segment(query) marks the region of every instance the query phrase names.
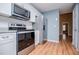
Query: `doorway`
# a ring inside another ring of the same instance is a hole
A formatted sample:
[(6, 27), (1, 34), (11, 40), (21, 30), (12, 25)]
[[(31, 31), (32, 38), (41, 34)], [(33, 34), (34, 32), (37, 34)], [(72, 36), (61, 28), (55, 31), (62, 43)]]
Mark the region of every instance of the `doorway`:
[(60, 29), (59, 27), (60, 31), (60, 40), (62, 40), (72, 43), (72, 13), (67, 13), (65, 14), (60, 14)]

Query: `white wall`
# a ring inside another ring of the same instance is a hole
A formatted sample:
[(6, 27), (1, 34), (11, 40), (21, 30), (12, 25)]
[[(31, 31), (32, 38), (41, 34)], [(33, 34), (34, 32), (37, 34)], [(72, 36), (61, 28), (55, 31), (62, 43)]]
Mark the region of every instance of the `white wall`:
[(48, 23), (47, 28), (47, 37), (48, 41), (60, 42), (59, 41), (59, 10), (51, 10), (53, 11), (45, 12), (44, 15), (46, 17), (48, 22), (46, 23)]

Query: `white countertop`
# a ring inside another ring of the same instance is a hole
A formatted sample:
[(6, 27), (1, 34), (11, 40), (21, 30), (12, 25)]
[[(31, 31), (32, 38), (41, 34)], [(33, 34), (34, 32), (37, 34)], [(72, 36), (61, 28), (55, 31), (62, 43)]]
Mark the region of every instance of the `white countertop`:
[(16, 33), (18, 31), (14, 30), (8, 30), (10, 31), (5, 30), (7, 31), (0, 31), (0, 33)]

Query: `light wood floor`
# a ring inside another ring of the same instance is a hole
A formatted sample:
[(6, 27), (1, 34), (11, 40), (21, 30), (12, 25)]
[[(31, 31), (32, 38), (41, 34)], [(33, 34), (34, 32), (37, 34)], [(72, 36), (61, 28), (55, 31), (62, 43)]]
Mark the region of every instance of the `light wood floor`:
[(47, 42), (43, 44), (37, 46), (29, 55), (74, 55), (78, 54), (75, 49), (72, 45), (70, 41), (66, 40), (68, 41), (60, 40), (60, 42), (58, 43), (51, 42)]

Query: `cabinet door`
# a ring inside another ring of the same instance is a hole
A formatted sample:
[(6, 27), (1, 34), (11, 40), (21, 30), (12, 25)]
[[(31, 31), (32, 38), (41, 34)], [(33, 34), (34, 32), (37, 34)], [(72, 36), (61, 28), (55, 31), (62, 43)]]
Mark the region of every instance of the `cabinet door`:
[(24, 3), (17, 3), (17, 5), (23, 8), (24, 8)]
[(0, 45), (0, 55), (16, 55), (16, 47), (14, 46), (16, 46), (13, 42), (9, 42), (6, 44)]
[(37, 21), (36, 20), (36, 12), (35, 11), (31, 11), (31, 17), (30, 21), (33, 22)]
[(28, 4), (24, 4), (24, 8), (29, 11), (30, 11), (30, 20), (31, 22), (35, 22), (35, 18), (37, 11), (36, 10), (32, 5)]
[(0, 55), (16, 55), (16, 33), (1, 33), (0, 36)]
[(11, 3), (0, 3), (0, 15), (6, 16), (10, 16), (11, 14)]
[(36, 19), (35, 26), (37, 31), (38, 29), (39, 33), (39, 40), (40, 38), (39, 43), (41, 43), (43, 42), (43, 16), (39, 15)]

